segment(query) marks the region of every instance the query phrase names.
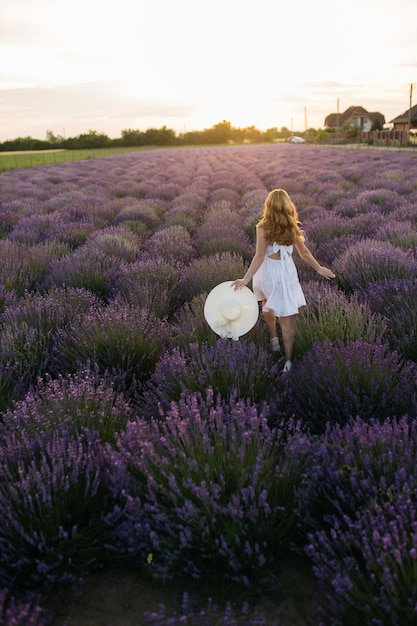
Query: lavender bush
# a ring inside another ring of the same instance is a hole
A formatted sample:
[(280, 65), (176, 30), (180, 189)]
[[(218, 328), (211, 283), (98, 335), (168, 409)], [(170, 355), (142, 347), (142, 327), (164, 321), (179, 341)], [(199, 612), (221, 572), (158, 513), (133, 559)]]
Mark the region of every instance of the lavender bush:
[(140, 251), (140, 239), (130, 230), (124, 226), (113, 226), (95, 232), (88, 238), (86, 248), (103, 253), (107, 256), (112, 256), (130, 263), (134, 261), (138, 258)]
[(2, 326), (2, 331), (0, 337), (0, 353), (3, 366), (3, 375), (6, 375), (6, 380), (11, 376), (10, 382), (19, 380), (25, 389), (35, 381), (37, 376), (42, 374), (47, 371), (50, 358), (50, 354), (51, 340), (50, 336), (43, 334), (40, 329), (29, 325), (24, 322), (18, 325), (12, 324)]
[(207, 190), (208, 182), (206, 177), (195, 177), (172, 202), (163, 216), (163, 222), (165, 227), (174, 226), (182, 226), (192, 235), (196, 232), (197, 225), (201, 220), (201, 216), (204, 212), (206, 205)]
[(209, 195), (209, 206), (218, 204), (219, 203), (228, 203), (234, 206), (238, 206), (240, 201), (240, 196), (239, 192), (232, 188), (235, 185), (228, 183), (224, 186), (224, 182), (222, 181), (217, 188), (214, 188)]
[(317, 216), (313, 217), (306, 221), (304, 225), (307, 236), (307, 245), (311, 248), (314, 246), (316, 258), (320, 259), (321, 263), (332, 266), (334, 259), (341, 255), (351, 245), (356, 242), (356, 236), (354, 232), (354, 227), (351, 219), (342, 216), (332, 211), (323, 214), (323, 211), (319, 211)]
[(16, 303), (7, 307), (4, 313), (0, 315), (0, 356), (2, 367), (2, 398), (0, 402), (0, 406), (4, 409), (14, 400), (21, 398), (24, 391), (32, 384), (36, 382), (37, 377), (54, 370), (53, 355), (56, 338), (62, 328), (73, 323), (81, 318), (83, 312), (91, 311), (98, 308), (98, 302), (91, 293), (84, 290), (52, 290), (47, 294), (28, 293)]
[(390, 221), (382, 224), (378, 229), (376, 233), (376, 236), (379, 240), (388, 241), (396, 247), (405, 250), (412, 250), (417, 248), (417, 231), (413, 226), (411, 219), (401, 219), (401, 221)]
[(10, 232), (12, 231), (13, 227), (18, 220), (16, 214), (10, 206), (4, 208), (0, 198), (0, 238), (3, 239), (7, 238)]
[(66, 225), (62, 215), (56, 212), (51, 214), (36, 214), (23, 217), (9, 234), (10, 240), (25, 244), (33, 244), (44, 243), (52, 241), (62, 241), (61, 235)]
[(52, 289), (49, 293), (39, 294), (27, 292), (18, 302), (6, 308), (0, 316), (1, 337), (0, 341), (2, 361), (19, 362), (27, 372), (42, 375), (50, 364), (50, 354), (56, 334), (62, 328), (81, 319), (83, 313), (99, 309), (99, 301), (88, 291), (81, 289), (73, 289)]
[(133, 307), (145, 309), (158, 318), (170, 318), (177, 310), (181, 300), (179, 284), (182, 274), (182, 269), (180, 265), (157, 255), (155, 258), (142, 257), (134, 263), (121, 265), (117, 285), (118, 295)]
[(382, 224), (386, 223), (386, 218), (379, 214), (371, 211), (366, 211), (355, 216), (351, 221), (352, 227), (352, 231), (356, 237), (357, 240), (367, 239), (378, 240), (377, 235), (378, 230)]
[(195, 255), (193, 244), (188, 230), (180, 225), (172, 225), (155, 232), (153, 235), (146, 243), (144, 247), (147, 254), (150, 258), (157, 259), (165, 259), (168, 263), (188, 265)]
[(79, 582), (92, 567), (102, 564), (106, 557), (107, 527), (102, 518), (109, 506), (108, 495), (104, 480), (104, 458), (101, 445), (95, 433), (86, 431), (75, 437), (73, 429), (63, 424), (52, 432), (13, 432), (1, 431), (0, 484), (0, 584), (11, 588), (48, 587), (67, 582)]
[(345, 291), (349, 293), (361, 288), (366, 288), (370, 283), (393, 278), (415, 278), (417, 271), (417, 259), (400, 248), (397, 248), (388, 242), (381, 242), (374, 240), (365, 239), (354, 244), (339, 257), (335, 259), (333, 266), (339, 284)]
[[(179, 226), (183, 228), (193, 235), (196, 229), (198, 219), (193, 208), (176, 203), (164, 215), (164, 223), (167, 228), (173, 226)], [(201, 203), (197, 202), (195, 203), (198, 205)]]
[(387, 331), (385, 338), (393, 350), (397, 350), (404, 358), (417, 362), (417, 309), (416, 305), (417, 279), (393, 279), (374, 283), (358, 293), (361, 299), (369, 304), (370, 309), (386, 319)]
[(226, 230), (220, 221), (216, 227), (212, 226), (208, 228), (201, 229), (200, 235), (196, 243), (199, 248), (200, 255), (207, 256), (222, 253), (230, 253), (241, 256), (244, 260), (249, 261), (254, 251), (253, 245), (245, 233), (242, 227), (233, 226)]
[(0, 413), (10, 407), (15, 400), (23, 397), (27, 389), (27, 378), (19, 363), (12, 363), (7, 362), (0, 364)]
[(370, 308), (366, 301), (360, 303), (356, 295), (347, 296), (341, 291), (325, 284), (314, 282), (302, 286), (309, 306), (301, 308), (296, 325), (296, 352), (298, 357), (311, 349), (314, 343), (319, 342), (340, 340), (346, 343), (361, 339), (369, 343), (373, 343), (385, 335), (386, 323), (381, 315), (377, 313), (372, 313)]
[(415, 540), (417, 527), (416, 512), (416, 496), (417, 474), (415, 462), (417, 440), (415, 420), (406, 418), (367, 422), (360, 419), (345, 427), (335, 426), (329, 427), (321, 443), (314, 450), (314, 458), (309, 475), (308, 488), (304, 490), (300, 503), (300, 523), (308, 532), (307, 552), (314, 564), (314, 570), (320, 585), (318, 603), (326, 624), (341, 625), (363, 621), (372, 624), (412, 624), (415, 620), (416, 593), (415, 580)]
[(319, 443), (314, 449), (309, 475), (308, 488), (304, 490), (300, 503), (300, 522), (303, 527), (315, 531), (325, 528), (329, 531), (337, 518), (342, 525), (346, 516), (353, 519), (357, 512), (378, 504), (391, 503), (401, 493), (417, 483), (417, 471), (414, 459), (417, 452), (417, 425), (414, 419), (405, 416), (401, 418), (390, 418), (380, 421), (374, 419), (367, 421), (357, 418), (347, 425), (329, 424)]
[(95, 432), (103, 443), (114, 443), (116, 433), (121, 431), (127, 422), (133, 415), (133, 410), (114, 389), (112, 384), (101, 379), (98, 373), (89, 370), (72, 375), (60, 376), (54, 380), (48, 375), (43, 379), (39, 379), (36, 386), (25, 396), (24, 400), (15, 403), (13, 408), (3, 412), (2, 418), (4, 427), (9, 432), (15, 431), (17, 433), (24, 431), (35, 435), (41, 431), (52, 432), (66, 423), (69, 433), (72, 429), (75, 436), (78, 432), (89, 431)]
[(4, 283), (0, 283), (0, 316), (7, 307), (11, 307), (18, 302), (19, 298), (16, 292), (12, 289), (9, 290)]
[(385, 215), (390, 213), (399, 207), (405, 202), (402, 196), (394, 190), (385, 188), (380, 188), (378, 189), (373, 189), (364, 191), (358, 194), (355, 200), (356, 209), (360, 212), (376, 211)]
[(171, 401), (178, 401), (183, 391), (199, 392), (204, 395), (210, 387), (215, 396), (219, 393), (224, 399), (236, 394), (239, 399), (249, 399), (256, 403), (262, 403), (269, 400), (275, 400), (277, 393), (276, 386), (279, 370), (271, 355), (254, 344), (241, 340), (217, 339), (215, 343), (190, 344), (182, 349), (174, 348), (161, 356), (150, 379), (147, 389), (143, 392), (141, 400), (141, 410), (144, 415), (156, 416), (169, 408)]
[(318, 215), (309, 219), (304, 225), (308, 235), (309, 240), (314, 241), (318, 246), (321, 242), (329, 240), (333, 241), (341, 237), (351, 234), (353, 229), (352, 220), (332, 211), (323, 212), (319, 207), (318, 211)]
[(172, 201), (175, 197), (179, 195), (182, 190), (182, 186), (176, 183), (172, 182), (164, 182), (160, 179), (159, 184), (146, 196), (152, 199), (156, 199), (166, 201)]
[(417, 596), (415, 580), (416, 558), (415, 538), (417, 530), (416, 503), (406, 495), (398, 497), (393, 503), (386, 503), (346, 519), (343, 527), (336, 525), (330, 532), (320, 531), (311, 537), (308, 553), (315, 563), (314, 570), (321, 589), (322, 598), (319, 602), (320, 612), (326, 623), (339, 626), (349, 623), (364, 623), (379, 626), (411, 626), (415, 623), (417, 611)]
[(241, 256), (245, 261), (249, 260), (253, 254), (254, 250), (253, 244), (244, 231), (239, 215), (228, 201), (222, 202), (215, 202), (206, 212), (204, 220), (199, 228), (196, 240), (196, 246), (201, 256), (208, 256), (224, 252), (227, 252)]
[(239, 255), (228, 252), (216, 253), (210, 256), (194, 259), (185, 270), (179, 284), (183, 302), (189, 302), (195, 297), (202, 293), (209, 293), (217, 284), (243, 276), (246, 270), (243, 258)]
[[(282, 424), (277, 428), (269, 428), (267, 407), (260, 411), (248, 401), (239, 400), (236, 395), (227, 402), (218, 399), (216, 403), (210, 391), (203, 397), (199, 394), (184, 394), (178, 403), (173, 403), (161, 420), (146, 421), (141, 419), (129, 423), (120, 437), (120, 460), (113, 461), (116, 467), (126, 466), (127, 475), (125, 491), (130, 500), (129, 515), (131, 532), (126, 532), (126, 521), (123, 525), (123, 536), (129, 537), (130, 554), (144, 564), (148, 563), (149, 572), (155, 577), (170, 578), (181, 573), (196, 578), (214, 575), (218, 584), (219, 576), (249, 585), (274, 560), (288, 551), (295, 532), (295, 488), (302, 484), (310, 446), (309, 440), (294, 423)], [(130, 539), (143, 527), (149, 527), (149, 552), (144, 551), (140, 540), (136, 555)], [(136, 501), (137, 514), (133, 506)]]
[(153, 233), (160, 223), (160, 218), (158, 215), (158, 205), (150, 201), (143, 201), (135, 202), (131, 200), (118, 212), (114, 220), (114, 225), (122, 225), (130, 230), (142, 240), (144, 241)]
[(207, 323), (204, 316), (204, 307), (207, 296), (205, 292), (193, 298), (192, 302), (186, 302), (181, 308), (176, 311), (172, 320), (172, 331), (171, 347), (176, 347), (186, 349), (190, 343), (215, 343), (218, 338)]
[(41, 244), (34, 246), (12, 242), (8, 240), (0, 240), (0, 253), (2, 260), (0, 268), (0, 282), (3, 286), (3, 290), (13, 292), (22, 297), (26, 291), (34, 291), (42, 288), (45, 278), (50, 270), (52, 265), (59, 257), (61, 253), (55, 254), (53, 246), (46, 244)]
[(374, 418), (399, 417), (406, 415), (414, 415), (417, 409), (416, 384), (417, 366), (411, 362), (404, 362), (398, 353), (390, 351), (387, 345), (375, 343), (372, 344), (359, 340), (345, 344), (341, 341), (317, 343), (301, 359), (291, 373), (282, 398), (281, 406), (285, 414), (294, 415), (305, 422), (313, 433), (323, 433), (328, 422), (343, 424), (357, 416), (366, 420)]
[(85, 244), (70, 255), (57, 262), (53, 267), (51, 273), (46, 281), (47, 287), (69, 287), (86, 289), (98, 296), (104, 301), (108, 301), (114, 293), (121, 261), (117, 257), (109, 255), (99, 250), (95, 250)]
[(101, 374), (113, 380), (117, 389), (129, 393), (136, 389), (138, 384), (148, 380), (161, 354), (168, 344), (169, 329), (164, 322), (156, 318), (145, 309), (136, 308), (123, 302), (114, 302), (91, 314), (85, 315), (81, 323), (74, 324), (63, 330), (55, 344), (55, 366), (61, 373), (74, 372), (91, 362), (97, 366)]

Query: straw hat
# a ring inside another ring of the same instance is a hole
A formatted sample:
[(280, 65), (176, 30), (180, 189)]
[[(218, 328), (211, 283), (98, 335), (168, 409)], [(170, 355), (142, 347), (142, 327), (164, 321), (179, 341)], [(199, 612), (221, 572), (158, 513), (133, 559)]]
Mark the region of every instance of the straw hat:
[(223, 337), (229, 337), (237, 340), (241, 336), (248, 332), (255, 324), (258, 318), (259, 313), (258, 302), (256, 297), (252, 291), (246, 286), (238, 290), (234, 290), (232, 286), (232, 281), (226, 281), (215, 286), (208, 295), (204, 307), (204, 316), (210, 327), (218, 334)]

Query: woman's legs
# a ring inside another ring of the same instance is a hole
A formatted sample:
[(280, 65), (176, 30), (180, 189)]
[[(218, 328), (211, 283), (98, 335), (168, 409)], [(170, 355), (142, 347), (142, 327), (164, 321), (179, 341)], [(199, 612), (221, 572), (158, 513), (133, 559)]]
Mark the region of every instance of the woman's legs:
[[(267, 326), (270, 336), (270, 347), (273, 352), (280, 352), (281, 350), (280, 343), (278, 337), (277, 331), (276, 316), (274, 311), (262, 311), (264, 320)], [(266, 305), (263, 301), (262, 306)]]
[(271, 339), (278, 336), (277, 333), (276, 319), (275, 312), (271, 310), (267, 311), (264, 311), (263, 308), (265, 304), (265, 300), (262, 303), (262, 311), (263, 317), (268, 329), (270, 336)]
[(293, 353), (295, 336), (295, 321), (293, 316), (287, 316), (283, 317), (278, 317), (281, 329), (283, 345), (284, 347), (284, 353), (287, 360), (292, 361), (293, 357)]
[[(281, 330), (283, 346), (284, 346), (284, 352), (286, 360), (291, 362), (293, 358), (294, 343), (295, 337), (295, 321), (294, 316), (278, 317)], [(265, 300), (262, 303), (262, 309), (263, 317), (269, 331), (271, 340), (278, 337), (275, 312), (271, 310), (269, 311), (264, 311), (263, 308), (265, 304)], [(279, 341), (276, 339), (278, 346), (273, 347), (274, 351), (279, 350)]]

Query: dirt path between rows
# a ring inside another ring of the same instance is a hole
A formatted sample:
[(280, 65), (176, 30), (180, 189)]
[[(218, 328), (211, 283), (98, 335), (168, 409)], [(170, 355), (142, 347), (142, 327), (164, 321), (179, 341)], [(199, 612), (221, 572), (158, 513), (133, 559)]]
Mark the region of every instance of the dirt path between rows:
[[(54, 626), (146, 626), (145, 612), (157, 613), (160, 605), (164, 605), (168, 614), (181, 606), (183, 591), (171, 583), (163, 586), (144, 578), (138, 573), (117, 569), (111, 569), (107, 571), (92, 574), (87, 577), (83, 586), (75, 596), (67, 590), (61, 590), (51, 598), (48, 607), (55, 613)], [(280, 564), (279, 585), (279, 593), (271, 594), (256, 603), (256, 609), (271, 625), (284, 626), (313, 626), (318, 623), (314, 616), (313, 599), (317, 588), (309, 565), (304, 559), (296, 558)], [(241, 597), (235, 601), (239, 609), (245, 600), (245, 595), (243, 591)], [(215, 604), (221, 605), (215, 598)], [(253, 615), (251, 608), (249, 615)], [(189, 596), (194, 597), (191, 591)]]

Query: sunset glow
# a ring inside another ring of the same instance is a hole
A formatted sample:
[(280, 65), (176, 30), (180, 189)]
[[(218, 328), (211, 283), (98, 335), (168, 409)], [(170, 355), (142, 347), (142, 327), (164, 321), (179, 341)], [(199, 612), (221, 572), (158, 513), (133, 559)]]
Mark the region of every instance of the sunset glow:
[(415, 0), (398, 0), (393, 11), (391, 0), (354, 0), (340, 16), (331, 0), (320, 0), (314, 3), (271, 4), (265, 0), (244, 7), (237, 1), (224, 2), (213, 0), (205, 12), (190, 0), (157, 0), (151, 3), (140, 0), (39, 0), (35, 6), (31, 0), (4, 0), (0, 9), (0, 113), (1, 119), (0, 140), (28, 135), (44, 138), (46, 129), (62, 134), (75, 135), (93, 128), (115, 137), (125, 128), (169, 127), (177, 131), (208, 128), (225, 118), (235, 126), (255, 126), (261, 129), (294, 125), (296, 129), (303, 130), (307, 118), (309, 127), (323, 127), (325, 116), (335, 111), (338, 98), (342, 111), (353, 104), (383, 113), (388, 121), (408, 108), (409, 84), (417, 81), (417, 54), (415, 20), (406, 18), (415, 14)]

